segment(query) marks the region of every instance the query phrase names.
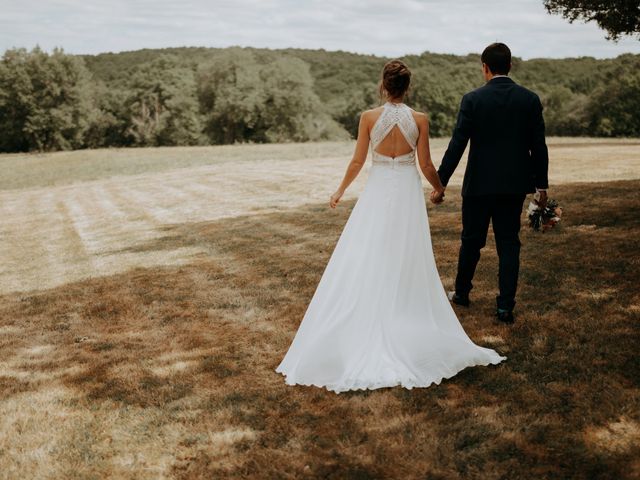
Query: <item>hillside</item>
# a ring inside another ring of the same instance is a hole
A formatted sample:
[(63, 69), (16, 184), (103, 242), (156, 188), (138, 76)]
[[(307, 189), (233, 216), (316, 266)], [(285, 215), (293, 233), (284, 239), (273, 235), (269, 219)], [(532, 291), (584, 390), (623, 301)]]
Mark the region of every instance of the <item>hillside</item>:
[[(40, 50), (13, 49), (5, 52), (0, 67), (0, 151), (57, 150), (104, 147), (229, 144), (343, 140), (356, 135), (359, 112), (378, 104), (377, 81), (387, 58), (336, 51), (293, 49), (219, 48), (185, 47), (75, 56), (56, 51), (50, 55)], [(640, 55), (626, 54), (613, 59), (580, 58), (523, 60), (514, 57), (512, 75), (515, 80), (538, 93), (543, 101), (548, 135), (569, 136), (640, 137)], [(479, 55), (459, 56), (427, 53), (403, 57), (413, 71), (412, 89), (406, 102), (416, 109), (429, 112), (432, 136), (447, 137), (452, 131), (461, 95), (483, 84)]]

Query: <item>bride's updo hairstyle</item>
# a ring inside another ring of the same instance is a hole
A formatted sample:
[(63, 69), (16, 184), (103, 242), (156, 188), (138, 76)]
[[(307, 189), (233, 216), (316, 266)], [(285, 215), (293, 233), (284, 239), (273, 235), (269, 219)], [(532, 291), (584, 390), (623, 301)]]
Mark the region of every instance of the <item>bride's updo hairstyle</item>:
[(405, 63), (401, 60), (395, 59), (386, 63), (382, 71), (382, 77), (379, 86), (379, 90), (380, 98), (383, 99), (386, 97), (391, 98), (401, 98), (409, 89), (411, 77), (411, 72)]

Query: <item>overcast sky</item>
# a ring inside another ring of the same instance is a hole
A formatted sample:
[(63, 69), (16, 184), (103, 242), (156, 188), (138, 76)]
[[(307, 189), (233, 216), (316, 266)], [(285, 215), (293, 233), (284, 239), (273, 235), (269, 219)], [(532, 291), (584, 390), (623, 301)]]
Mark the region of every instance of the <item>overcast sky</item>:
[(640, 42), (629, 37), (617, 43), (605, 40), (605, 33), (594, 24), (569, 23), (561, 17), (547, 14), (540, 0), (197, 0), (0, 0), (0, 51), (16, 46), (31, 48), (37, 44), (48, 51), (58, 45), (69, 53), (94, 53), (164, 47), (195, 46), (223, 47), (233, 45), (278, 48), (319, 48), (392, 56), (428, 51), (455, 54), (479, 53), (488, 43), (501, 40), (511, 47), (513, 54), (523, 58), (580, 56), (611, 57), (627, 52), (640, 53)]

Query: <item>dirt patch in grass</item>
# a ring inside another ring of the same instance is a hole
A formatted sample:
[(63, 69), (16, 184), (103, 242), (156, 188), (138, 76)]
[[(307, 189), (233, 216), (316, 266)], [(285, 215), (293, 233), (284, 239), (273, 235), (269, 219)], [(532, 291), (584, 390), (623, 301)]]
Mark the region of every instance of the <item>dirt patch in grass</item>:
[[(472, 294), (473, 308), (457, 310), (462, 323), (472, 339), (509, 356), (500, 366), (469, 368), (439, 385), (423, 389), (390, 388), (338, 394), (314, 387), (288, 386), (274, 369), (288, 348), (353, 204), (350, 199), (335, 211), (314, 203), (290, 211), (167, 226), (163, 236), (137, 246), (143, 251), (181, 248), (206, 252), (187, 265), (135, 269), (121, 274), (85, 280), (44, 291), (0, 296), (0, 471), (8, 478), (79, 478), (111, 476), (117, 478), (510, 478), (634, 478), (640, 474), (638, 432), (640, 417), (640, 362), (636, 353), (640, 335), (640, 210), (639, 181), (560, 186), (552, 193), (566, 208), (560, 228), (543, 235), (524, 230), (521, 274), (516, 324), (508, 328), (491, 322), (498, 280), (493, 240), (484, 249)], [(442, 208), (428, 207), (439, 272), (449, 288), (455, 275), (460, 224), (458, 195), (452, 190)]]

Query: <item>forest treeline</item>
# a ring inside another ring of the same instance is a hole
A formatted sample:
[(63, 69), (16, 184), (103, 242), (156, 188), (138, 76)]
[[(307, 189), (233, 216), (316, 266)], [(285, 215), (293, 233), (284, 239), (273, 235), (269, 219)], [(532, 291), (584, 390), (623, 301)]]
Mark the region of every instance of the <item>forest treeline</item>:
[[(356, 135), (359, 112), (379, 104), (377, 82), (386, 58), (349, 53), (294, 49), (275, 50), (233, 47), (221, 49), (207, 48), (172, 48), (92, 55), (69, 55), (59, 48), (50, 53), (38, 49), (7, 49), (0, 62), (0, 151), (9, 152), (109, 147), (220, 144), (244, 142), (276, 142), (345, 139)], [(537, 92), (543, 101), (547, 135), (640, 137), (640, 55), (626, 54), (613, 59), (576, 58), (523, 60), (514, 58), (511, 76), (519, 83)], [(413, 71), (412, 87), (406, 103), (429, 114), (432, 136), (449, 136), (454, 123), (462, 94), (482, 85), (479, 55), (458, 56), (427, 53), (402, 57)]]

